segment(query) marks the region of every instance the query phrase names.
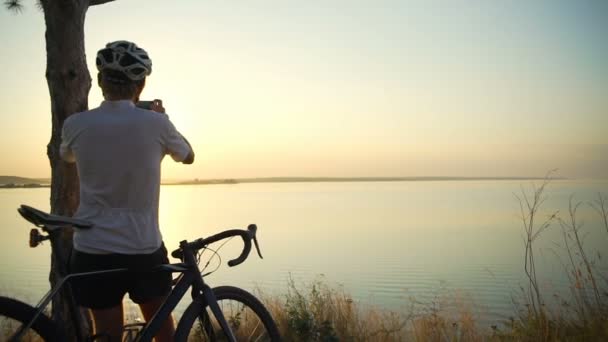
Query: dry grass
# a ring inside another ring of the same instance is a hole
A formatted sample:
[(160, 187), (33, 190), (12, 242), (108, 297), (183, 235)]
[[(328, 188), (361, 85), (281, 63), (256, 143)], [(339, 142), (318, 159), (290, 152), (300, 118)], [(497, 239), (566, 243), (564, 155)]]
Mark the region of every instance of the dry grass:
[(275, 319), (283, 336), (286, 341), (433, 341), (482, 341), (493, 334), (490, 332), (480, 333), (477, 323), (478, 319), (473, 313), (471, 301), (467, 298), (453, 294), (441, 296), (431, 304), (418, 303), (412, 300), (405, 311), (397, 312), (380, 309), (356, 302), (341, 288), (331, 288), (325, 280), (318, 279), (311, 284), (299, 288), (292, 279), (288, 283), (287, 293), (284, 297), (269, 296), (258, 291), (257, 295), (261, 298)]
[[(0, 316), (0, 341), (8, 341), (10, 337), (14, 335), (22, 326), (21, 322), (16, 321), (12, 319), (2, 316)], [(22, 337), (21, 342), (41, 342), (45, 341), (31, 329), (26, 331), (26, 335)], [(46, 313), (48, 316), (48, 311)]]

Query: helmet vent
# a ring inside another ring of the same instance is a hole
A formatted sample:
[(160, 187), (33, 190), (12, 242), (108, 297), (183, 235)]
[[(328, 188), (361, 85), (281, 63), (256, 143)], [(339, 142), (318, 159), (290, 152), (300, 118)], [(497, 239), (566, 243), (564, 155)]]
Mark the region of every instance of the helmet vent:
[(152, 73), (152, 63), (146, 51), (140, 48), (134, 43), (126, 41), (115, 41), (117, 42), (108, 43), (105, 48), (98, 51), (96, 61), (98, 71), (113, 70), (123, 73), (129, 80), (137, 81), (141, 80)]

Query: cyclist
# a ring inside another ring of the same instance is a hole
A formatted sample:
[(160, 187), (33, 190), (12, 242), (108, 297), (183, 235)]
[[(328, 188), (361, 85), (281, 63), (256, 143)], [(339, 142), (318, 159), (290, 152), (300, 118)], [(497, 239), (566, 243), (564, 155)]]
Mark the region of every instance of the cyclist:
[[(108, 44), (97, 53), (98, 83), (105, 99), (98, 108), (70, 115), (63, 126), (60, 154), (65, 161), (76, 163), (80, 180), (80, 201), (75, 217), (88, 220), (94, 224), (92, 229), (74, 231), (74, 250), (70, 259), (71, 272), (83, 272), (115, 268), (146, 269), (169, 261), (159, 228), (158, 215), (161, 161), (167, 153), (177, 162), (191, 164), (194, 160), (194, 153), (189, 143), (176, 129), (167, 116), (160, 100), (154, 100), (150, 111), (135, 106), (152, 70), (152, 63), (146, 51), (129, 41), (117, 41)], [(126, 293), (139, 305), (146, 321), (150, 320), (171, 289), (171, 275), (167, 273), (138, 273), (128, 272), (115, 275), (103, 275), (98, 278), (88, 277), (74, 280), (73, 287), (77, 303), (91, 310), (95, 326), (95, 333), (109, 335), (112, 341), (120, 341), (123, 322), (123, 298)], [(172, 318), (165, 321), (156, 341), (171, 341), (174, 331), (174, 324)]]

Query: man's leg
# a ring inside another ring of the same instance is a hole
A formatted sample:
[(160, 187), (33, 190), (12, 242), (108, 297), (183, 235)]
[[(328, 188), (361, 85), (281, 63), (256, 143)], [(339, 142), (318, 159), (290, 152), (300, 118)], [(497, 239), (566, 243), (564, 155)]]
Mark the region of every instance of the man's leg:
[(91, 309), (95, 327), (95, 334), (108, 334), (110, 338), (109, 342), (119, 342), (122, 340), (123, 318), (123, 307), (121, 303), (120, 305), (106, 309)]
[[(173, 336), (175, 332), (175, 328), (173, 318), (171, 314), (169, 316), (161, 326), (161, 327), (155, 338), (155, 342), (169, 342), (173, 341)], [(144, 316), (145, 321), (147, 322), (152, 319), (152, 318), (156, 312), (162, 305), (166, 298), (167, 297), (156, 297), (139, 305), (141, 309)]]

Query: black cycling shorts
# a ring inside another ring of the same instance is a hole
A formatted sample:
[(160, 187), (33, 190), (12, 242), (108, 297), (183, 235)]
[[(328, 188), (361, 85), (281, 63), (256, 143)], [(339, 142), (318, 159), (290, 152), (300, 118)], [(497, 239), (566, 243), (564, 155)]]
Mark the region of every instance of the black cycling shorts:
[(107, 309), (121, 304), (125, 294), (129, 292), (129, 296), (136, 304), (142, 304), (154, 298), (165, 296), (170, 292), (171, 288), (172, 277), (170, 272), (149, 272), (156, 266), (169, 263), (166, 249), (163, 244), (159, 249), (150, 254), (138, 254), (134, 255), (120, 254), (91, 254), (73, 250), (70, 259), (70, 273), (78, 273), (121, 268), (127, 268), (132, 271), (124, 272), (82, 276), (72, 278), (70, 282), (77, 302), (81, 306), (93, 309)]

